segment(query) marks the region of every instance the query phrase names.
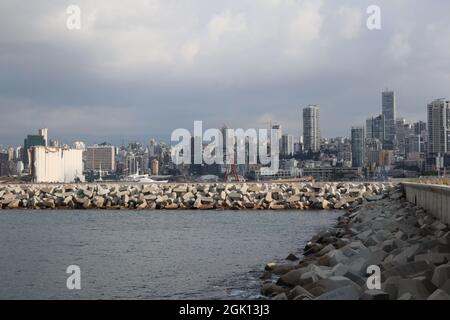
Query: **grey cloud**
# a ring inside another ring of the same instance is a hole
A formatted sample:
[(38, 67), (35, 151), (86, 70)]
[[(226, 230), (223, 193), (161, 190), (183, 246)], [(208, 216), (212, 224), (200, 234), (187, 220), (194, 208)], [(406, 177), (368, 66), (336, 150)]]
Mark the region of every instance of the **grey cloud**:
[[(425, 119), (425, 107), (428, 100), (449, 95), (450, 22), (446, 15), (450, 8), (448, 1), (377, 1), (382, 10), (382, 31), (369, 31), (365, 28), (366, 8), (372, 1), (263, 0), (259, 1), (135, 1), (131, 4), (120, 1), (46, 1), (20, 2), (6, 0), (0, 4), (0, 110), (2, 120), (0, 131), (0, 144), (20, 144), (24, 136), (42, 126), (49, 126), (51, 135), (69, 141), (83, 139), (90, 143), (109, 139), (116, 144), (125, 139), (137, 139), (143, 142), (153, 136), (169, 139), (172, 130), (179, 127), (191, 128), (194, 120), (204, 120), (206, 127), (217, 127), (225, 123), (232, 127), (260, 127), (268, 116), (281, 123), (285, 131), (300, 134), (300, 108), (310, 103), (321, 105), (323, 134), (327, 136), (348, 135), (351, 125), (363, 124), (366, 117), (380, 112), (380, 91), (387, 86), (397, 90), (399, 113), (412, 120)], [(78, 2), (83, 11), (82, 30), (71, 32), (65, 29), (65, 7)]]

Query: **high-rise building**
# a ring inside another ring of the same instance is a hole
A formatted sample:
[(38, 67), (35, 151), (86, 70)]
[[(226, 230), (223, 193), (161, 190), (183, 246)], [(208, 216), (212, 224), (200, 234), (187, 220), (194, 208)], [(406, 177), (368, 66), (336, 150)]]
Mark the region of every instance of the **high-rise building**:
[(113, 146), (103, 145), (98, 145), (92, 146), (86, 148), (85, 155), (85, 169), (95, 171), (114, 172), (116, 167), (115, 160), (115, 149)]
[(294, 136), (292, 135), (283, 135), (281, 139), (281, 151), (280, 153), (284, 156), (293, 156), (294, 154)]
[(14, 154), (15, 156), (14, 149), (11, 145), (10, 147), (8, 147), (7, 151), (8, 157), (8, 161), (12, 161), (16, 160)]
[(352, 127), (351, 132), (352, 159), (352, 167), (362, 167), (364, 166), (365, 156), (365, 138), (364, 127)]
[(155, 159), (152, 162), (152, 174), (157, 176), (158, 174), (159, 176), (159, 161)]
[(385, 123), (384, 116), (382, 115), (378, 115), (380, 116), (368, 118), (366, 121), (366, 138), (369, 139), (378, 139), (382, 143), (385, 139)]
[(407, 154), (407, 158), (409, 153), (413, 153), (415, 154), (419, 153), (423, 155), (426, 153), (427, 137), (427, 123), (423, 121), (420, 121), (413, 123), (413, 132), (406, 138)]
[[(202, 153), (203, 148), (202, 143), (202, 138), (198, 136), (193, 136), (195, 137), (191, 137), (191, 148), (190, 146), (191, 156), (190, 173), (195, 176), (198, 176), (202, 174), (202, 166), (203, 162)], [(227, 155), (226, 160), (234, 161), (233, 152), (235, 151), (231, 150), (225, 149), (227, 151)]]
[[(282, 126), (279, 124), (273, 124), (271, 127), (272, 130), (277, 133), (278, 139), (278, 152), (281, 153), (282, 153), (282, 139), (281, 141), (282, 135)], [(271, 143), (271, 135), (272, 133), (270, 131), (269, 136), (269, 140)], [(270, 150), (272, 150), (272, 146), (270, 144)]]
[[(30, 156), (29, 152), (31, 147), (38, 146), (47, 146), (47, 142), (48, 136), (47, 137), (48, 131), (45, 129), (40, 129), (38, 135), (27, 135), (27, 137), (24, 141), (23, 155), (22, 156), (25, 165), (28, 165), (29, 163)], [(46, 136), (41, 135), (43, 132)]]
[(151, 139), (149, 142), (148, 149), (149, 153), (149, 157), (154, 158), (152, 157), (156, 157), (156, 148), (157, 144), (155, 139)]
[(9, 165), (8, 157), (8, 153), (4, 152), (3, 153), (0, 149), (0, 176), (5, 176), (9, 175), (9, 170), (8, 163)]
[(303, 109), (303, 131), (304, 147), (305, 151), (309, 151), (316, 152), (320, 150), (320, 142), (321, 138), (320, 127), (320, 110), (319, 106), (314, 105), (310, 105)]
[(388, 150), (393, 150), (396, 132), (396, 104), (395, 95), (394, 91), (391, 91), (387, 89), (382, 92), (382, 115), (384, 116), (385, 126), (384, 124), (385, 130), (384, 148)]
[(39, 129), (38, 134), (39, 132), (39, 135), (43, 137), (45, 142), (45, 146), (49, 146), (48, 139), (48, 128), (41, 128), (43, 129)]
[(428, 104), (427, 108), (428, 126), (428, 156), (431, 157), (442, 156), (450, 151), (450, 141), (449, 137), (450, 131), (450, 102), (445, 99), (438, 99)]
[(426, 135), (427, 128), (427, 124), (423, 121), (419, 121), (414, 123), (413, 122), (414, 134), (419, 135)]
[(414, 130), (412, 124), (408, 123), (405, 118), (398, 118), (396, 121), (396, 129), (395, 148), (397, 155), (405, 159), (407, 155), (407, 146), (406, 146), (409, 136), (414, 134)]

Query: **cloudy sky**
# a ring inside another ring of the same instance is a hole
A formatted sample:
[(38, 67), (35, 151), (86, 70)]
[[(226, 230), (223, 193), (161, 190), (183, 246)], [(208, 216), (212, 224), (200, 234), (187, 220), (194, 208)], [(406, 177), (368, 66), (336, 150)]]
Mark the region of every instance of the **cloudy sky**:
[[(309, 104), (320, 104), (322, 116), (321, 124), (323, 136), (346, 136), (352, 125), (362, 125), (366, 116), (380, 113), (381, 91), (386, 87), (396, 89), (399, 115), (411, 120), (426, 119), (426, 103), (435, 98), (450, 96), (450, 2), (446, 0), (341, 0), (138, 0), (128, 1), (110, 0), (32, 1), (0, 0), (0, 144), (21, 144), (25, 135), (36, 131), (40, 127), (49, 127), (51, 137), (68, 143), (78, 140), (94, 143), (106, 140), (117, 144), (133, 140), (146, 141), (152, 136), (167, 140), (175, 128), (192, 128), (194, 120), (204, 120), (204, 127), (265, 128), (269, 120), (280, 123), (284, 131), (297, 135), (301, 133), (301, 108)], [(81, 8), (81, 30), (69, 30), (66, 26), (67, 17), (66, 8), (73, 3)], [(375, 4), (381, 8), (381, 30), (367, 30), (367, 6)]]

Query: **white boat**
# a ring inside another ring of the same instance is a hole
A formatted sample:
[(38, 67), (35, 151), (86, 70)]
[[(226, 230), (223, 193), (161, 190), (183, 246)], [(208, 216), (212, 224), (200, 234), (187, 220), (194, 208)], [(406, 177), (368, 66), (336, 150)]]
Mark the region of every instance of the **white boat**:
[(140, 175), (139, 172), (139, 168), (138, 168), (136, 173), (128, 176), (124, 179), (122, 180), (125, 181), (129, 182), (148, 183), (166, 183), (169, 181), (167, 180), (157, 180), (151, 179), (149, 175)]
[(148, 176), (144, 177), (140, 177), (138, 181), (140, 183), (168, 183), (168, 180), (156, 180), (152, 179)]

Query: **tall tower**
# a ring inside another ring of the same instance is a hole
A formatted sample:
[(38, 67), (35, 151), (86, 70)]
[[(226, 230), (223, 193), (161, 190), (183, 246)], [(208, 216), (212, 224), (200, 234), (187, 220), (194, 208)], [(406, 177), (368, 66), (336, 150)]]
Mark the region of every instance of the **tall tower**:
[(320, 141), (321, 137), (320, 130), (320, 110), (319, 106), (315, 105), (310, 105), (303, 109), (303, 129), (304, 149), (308, 151), (316, 152), (320, 150)]
[(150, 139), (148, 147), (149, 153), (149, 157), (153, 157), (152, 158), (156, 156), (156, 144), (157, 144), (155, 139)]
[(391, 90), (387, 89), (382, 92), (382, 115), (384, 116), (385, 126), (385, 134), (384, 149), (393, 150), (396, 132), (395, 127), (396, 129), (396, 104), (395, 95), (394, 91), (389, 91)]
[(46, 146), (50, 145), (48, 143), (48, 128), (41, 128), (43, 129), (39, 129), (39, 135), (43, 137), (45, 142), (45, 146)]
[(385, 123), (384, 116), (382, 115), (378, 115), (380, 116), (368, 118), (366, 121), (366, 128), (365, 135), (366, 133), (366, 138), (371, 139), (378, 139), (382, 144), (385, 139)]
[(152, 164), (152, 173), (153, 175), (158, 176), (159, 174), (159, 161), (157, 159), (153, 159)]
[[(278, 152), (281, 153), (282, 153), (282, 126), (279, 124), (272, 124), (271, 127), (272, 130), (274, 130), (274, 132), (277, 132), (278, 138)], [(272, 143), (271, 138), (271, 132), (269, 132), (269, 135), (270, 143)], [(270, 145), (271, 151), (272, 149), (272, 145)]]
[(284, 134), (286, 135), (282, 135), (281, 142), (281, 151), (280, 153), (284, 156), (293, 156), (294, 154), (294, 136), (292, 135)]
[(427, 108), (428, 128), (428, 154), (431, 158), (439, 155), (443, 156), (445, 153), (450, 152), (450, 141), (449, 137), (450, 131), (450, 102), (445, 99), (438, 99), (428, 104)]
[(365, 138), (364, 127), (352, 127), (351, 132), (351, 136), (352, 158), (352, 167), (362, 167), (364, 166), (365, 156)]

